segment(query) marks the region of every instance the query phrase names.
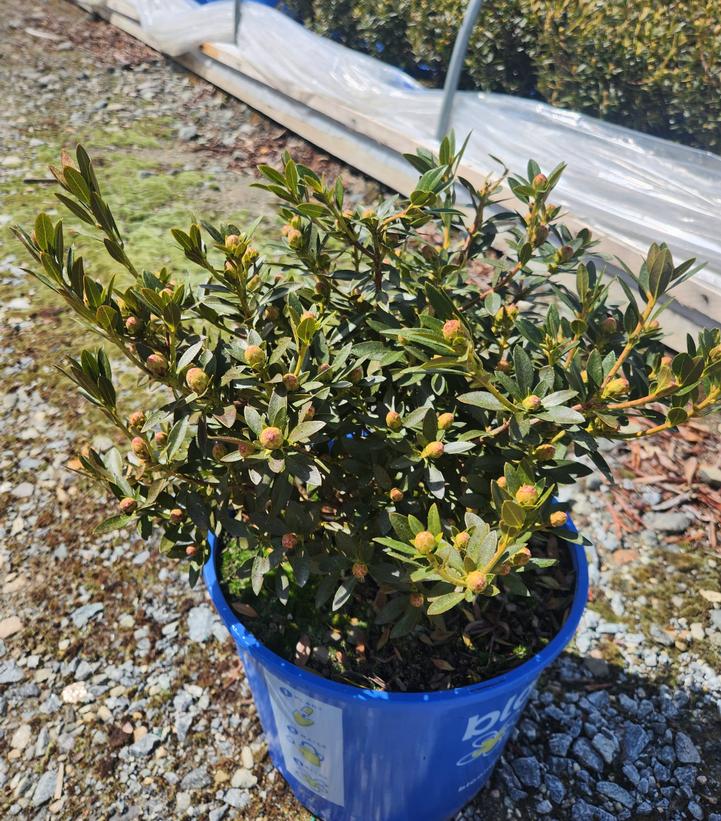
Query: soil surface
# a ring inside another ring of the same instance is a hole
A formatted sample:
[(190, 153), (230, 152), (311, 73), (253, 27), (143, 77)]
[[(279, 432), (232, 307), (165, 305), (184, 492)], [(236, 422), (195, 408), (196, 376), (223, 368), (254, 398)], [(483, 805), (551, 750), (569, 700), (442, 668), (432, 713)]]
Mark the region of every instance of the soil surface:
[[(46, 164), (79, 141), (87, 145), (97, 162), (134, 254), (149, 267), (184, 264), (167, 231), (198, 216), (242, 223), (265, 214), (260, 232), (277, 232), (266, 197), (251, 187), (257, 162), (275, 162), (286, 147), (307, 164), (327, 174), (342, 173), (359, 199), (372, 200), (379, 188), (271, 122), (65, 0), (32, 3), (6, 0), (0, 20), (0, 98), (0, 380), (0, 817), (24, 819), (309, 819), (271, 765), (238, 655), (202, 589), (189, 590), (183, 573), (132, 534), (93, 535), (93, 525), (107, 515), (104, 502), (65, 466), (70, 454), (89, 441), (100, 451), (113, 445), (113, 435), (52, 368), (59, 356), (91, 343), (59, 302), (42, 293), (22, 269), (28, 260), (7, 229), (11, 222), (29, 223), (39, 209), (54, 207)], [(542, 679), (489, 785), (461, 815), (469, 819), (721, 819), (721, 675), (721, 582), (718, 528), (721, 508), (718, 419), (705, 424), (634, 451), (608, 451), (619, 482), (613, 487), (592, 478), (575, 491), (574, 519), (595, 544), (589, 553), (593, 597), (574, 644)], [(94, 242), (70, 219), (88, 263), (111, 275)]]

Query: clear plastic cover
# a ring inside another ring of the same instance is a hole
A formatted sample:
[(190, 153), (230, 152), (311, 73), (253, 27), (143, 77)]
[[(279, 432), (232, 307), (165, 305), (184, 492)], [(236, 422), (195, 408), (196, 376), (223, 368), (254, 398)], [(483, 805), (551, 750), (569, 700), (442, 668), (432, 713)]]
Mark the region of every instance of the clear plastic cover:
[[(644, 253), (652, 241), (667, 240), (678, 260), (693, 257), (710, 264), (698, 277), (721, 290), (721, 156), (666, 141), (609, 123), (527, 99), (498, 94), (459, 92), (455, 98), (452, 125), (459, 138), (472, 134), (463, 163), (486, 173), (499, 169), (490, 156), (498, 157), (511, 171), (523, 171), (529, 158), (536, 159), (545, 171), (564, 161), (568, 166), (555, 197), (579, 221), (625, 245)], [(280, 11), (253, 1), (242, 4), (238, 43), (226, 51), (240, 71), (380, 142), (392, 145), (394, 134), (433, 149), (442, 91), (425, 87), (400, 70), (312, 33)], [(233, 2), (222, 0), (199, 5), (189, 0), (133, 0), (144, 28), (163, 49), (172, 55), (207, 41), (232, 43), (234, 27)]]

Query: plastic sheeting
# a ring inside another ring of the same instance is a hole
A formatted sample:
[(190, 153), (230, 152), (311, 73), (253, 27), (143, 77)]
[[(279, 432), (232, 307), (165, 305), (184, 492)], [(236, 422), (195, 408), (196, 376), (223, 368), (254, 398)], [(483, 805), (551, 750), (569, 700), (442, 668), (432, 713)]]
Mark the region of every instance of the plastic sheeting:
[[(458, 92), (451, 123), (459, 138), (472, 134), (463, 163), (488, 172), (498, 168), (489, 156), (499, 157), (511, 171), (524, 171), (529, 157), (537, 160), (545, 171), (564, 161), (568, 166), (554, 199), (592, 229), (645, 253), (652, 241), (666, 240), (678, 261), (692, 256), (710, 265), (699, 277), (721, 289), (721, 157), (527, 99), (497, 94)], [(247, 75), (371, 137), (391, 131), (431, 148), (443, 92), (426, 88), (398, 69), (312, 33), (279, 11), (253, 1), (242, 4), (237, 46), (232, 49), (234, 61)], [(143, 25), (164, 51), (174, 54), (206, 41), (232, 42), (234, 30), (233, 2), (222, 0), (199, 6), (190, 0), (133, 0)]]

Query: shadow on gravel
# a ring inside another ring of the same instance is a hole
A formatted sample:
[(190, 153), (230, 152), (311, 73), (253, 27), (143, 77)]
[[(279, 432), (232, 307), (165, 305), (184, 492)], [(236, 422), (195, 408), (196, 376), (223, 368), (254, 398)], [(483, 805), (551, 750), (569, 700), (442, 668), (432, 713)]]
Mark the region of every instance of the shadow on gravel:
[(487, 788), (460, 817), (496, 820), (518, 817), (525, 819), (549, 818), (573, 821), (609, 821), (641, 818), (721, 820), (721, 702), (716, 697), (678, 684), (671, 676), (660, 675), (653, 680), (629, 672), (621, 666), (594, 658), (565, 654), (541, 681)]

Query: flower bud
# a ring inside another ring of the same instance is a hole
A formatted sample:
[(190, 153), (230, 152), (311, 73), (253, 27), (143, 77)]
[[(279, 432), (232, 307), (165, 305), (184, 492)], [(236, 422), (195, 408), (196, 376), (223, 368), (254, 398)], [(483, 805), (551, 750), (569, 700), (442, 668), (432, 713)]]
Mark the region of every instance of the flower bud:
[(294, 249), (298, 249), (302, 246), (303, 238), (302, 232), (299, 229), (291, 228), (287, 233), (287, 238), (289, 246)]
[(534, 457), (539, 461), (550, 461), (555, 457), (556, 449), (555, 445), (549, 443), (545, 443), (536, 447), (533, 452)]
[(146, 422), (146, 418), (145, 414), (142, 410), (138, 410), (131, 413), (128, 418), (128, 424), (131, 429), (141, 429)]
[(630, 385), (628, 380), (624, 377), (617, 377), (610, 380), (602, 392), (602, 398), (616, 398), (624, 396), (628, 393)]
[(255, 447), (252, 443), (245, 441), (239, 442), (237, 447), (238, 451), (243, 458), (245, 458), (255, 453)]
[(530, 560), (532, 556), (531, 551), (526, 547), (522, 547), (515, 553), (511, 559), (513, 566), (517, 567), (521, 567), (527, 565)]
[(721, 344), (719, 344), (710, 349), (709, 353), (709, 357), (710, 361), (715, 362), (721, 360)]
[(258, 345), (249, 345), (244, 352), (244, 358), (246, 363), (256, 370), (261, 368), (266, 363), (266, 354)]
[(542, 224), (531, 229), (529, 236), (534, 247), (539, 247), (545, 242), (549, 234), (549, 226)]
[(274, 450), (280, 448), (282, 445), (284, 440), (282, 432), (278, 427), (270, 426), (263, 429), (260, 434), (259, 439), (261, 446), (267, 450)]
[(395, 487), (390, 490), (389, 495), (391, 501), (396, 504), (402, 502), (404, 498), (404, 494), (402, 490)]
[(221, 461), (227, 454), (227, 450), (224, 444), (217, 442), (213, 444), (211, 451), (212, 457), (217, 461)]
[[(661, 365), (667, 367), (671, 367), (673, 360), (673, 356), (666, 354), (661, 359)], [(710, 357), (713, 361), (714, 357), (714, 350), (717, 350), (718, 354), (717, 358), (721, 359), (721, 345), (716, 349), (712, 349), (709, 354)]]
[(145, 459), (149, 459), (149, 452), (147, 442), (142, 437), (136, 436), (131, 441), (131, 449), (134, 454), (140, 458)]
[(571, 260), (574, 254), (573, 248), (567, 244), (560, 247), (557, 252), (557, 257), (559, 261), (563, 262), (567, 262)]
[(353, 564), (351, 572), (354, 577), (359, 581), (363, 582), (368, 573), (368, 565), (362, 562), (357, 562)]
[(174, 508), (169, 511), (169, 519), (172, 523), (177, 524), (181, 523), (185, 519), (186, 515), (185, 511), (180, 508)]
[(549, 522), (552, 528), (561, 528), (565, 526), (568, 520), (568, 516), (566, 512), (562, 511), (554, 511), (549, 518)]
[(314, 418), (316, 414), (316, 410), (314, 406), (310, 405), (307, 410), (305, 416), (305, 420), (309, 421), (313, 419)]
[(201, 394), (206, 391), (211, 377), (201, 368), (197, 367), (193, 367), (188, 370), (185, 381), (188, 387), (197, 394)]
[(511, 371), (511, 363), (505, 359), (501, 359), (496, 365), (497, 370), (503, 373), (507, 373)]
[(412, 607), (417, 608), (422, 607), (425, 601), (425, 598), (423, 594), (419, 592), (414, 592), (409, 595), (409, 603)]
[(394, 410), (390, 410), (386, 415), (385, 421), (388, 428), (389, 428), (393, 431), (399, 431), (403, 426), (401, 416), (398, 412)]
[(297, 376), (293, 373), (286, 373), (282, 378), (283, 384), (287, 391), (296, 391), (299, 386), (299, 380)]
[(280, 318), (281, 313), (277, 306), (273, 305), (268, 305), (265, 310), (265, 318), (270, 321), (274, 321)]
[(545, 188), (548, 182), (547, 177), (543, 173), (539, 173), (534, 176), (532, 183), (532, 187), (536, 189)]
[(449, 342), (454, 342), (467, 337), (466, 329), (461, 321), (457, 319), (450, 319), (445, 322), (442, 329), (442, 334), (444, 339)]
[(328, 297), (330, 293), (330, 285), (328, 281), (324, 279), (318, 279), (315, 284), (314, 289), (317, 294), (323, 297)]
[(433, 460), (440, 458), (444, 452), (444, 446), (442, 442), (438, 441), (434, 441), (427, 444), (421, 452), (421, 458), (427, 458)]
[(294, 549), (299, 544), (299, 540), (296, 534), (292, 532), (284, 533), (281, 539), (281, 543), (284, 550), (289, 551)]
[(160, 447), (164, 447), (166, 445), (168, 438), (168, 434), (164, 431), (158, 431), (154, 433), (154, 440), (156, 444)]
[(466, 548), (470, 540), (470, 534), (466, 531), (462, 531), (453, 536), (453, 544), (457, 549), (462, 550)]
[(601, 329), (605, 334), (610, 335), (615, 333), (618, 329), (618, 324), (616, 319), (612, 316), (607, 316), (602, 320), (600, 325)]
[(529, 395), (522, 401), (522, 405), (525, 410), (530, 411), (535, 411), (539, 409), (542, 405), (542, 400), (536, 395)]
[(509, 575), (512, 569), (512, 565), (510, 561), (506, 561), (498, 567), (495, 571), (498, 575), (505, 576)]
[(168, 363), (166, 357), (159, 353), (153, 353), (146, 358), (146, 367), (153, 375), (162, 376), (166, 374), (168, 369)]
[(257, 260), (259, 256), (259, 252), (255, 248), (249, 247), (244, 253), (242, 258), (242, 262), (244, 266), (249, 267)]
[(136, 510), (137, 506), (137, 501), (130, 497), (124, 497), (119, 503), (119, 507), (122, 513), (128, 515), (132, 514)]
[(496, 481), (497, 485), (501, 488), (506, 488), (507, 486), (507, 480), (505, 476), (500, 476)]
[(439, 430), (446, 430), (453, 424), (454, 420), (454, 414), (449, 412), (442, 414), (438, 416), (437, 422)]
[(423, 554), (426, 554), (432, 551), (436, 545), (436, 540), (433, 534), (429, 531), (422, 531), (415, 535), (413, 540), (413, 544), (418, 551)]
[(353, 385), (357, 384), (363, 379), (364, 373), (362, 367), (358, 366), (353, 369), (348, 375), (349, 380)]
[(197, 546), (195, 545), (188, 545), (185, 549), (186, 556), (190, 558), (197, 554), (198, 550)]
[(465, 583), (466, 585), (472, 592), (477, 594), (483, 591), (487, 584), (486, 575), (482, 572), (477, 570), (471, 572), (466, 576)]
[(515, 500), (522, 506), (532, 507), (537, 502), (539, 494), (535, 486), (530, 484), (524, 484), (516, 491)]
[(135, 316), (129, 316), (125, 321), (125, 327), (128, 332), (133, 335), (137, 335), (142, 329), (144, 325), (143, 320)]
[(361, 219), (366, 220), (374, 218), (376, 214), (375, 213), (374, 209), (370, 207), (363, 208), (361, 215)]

